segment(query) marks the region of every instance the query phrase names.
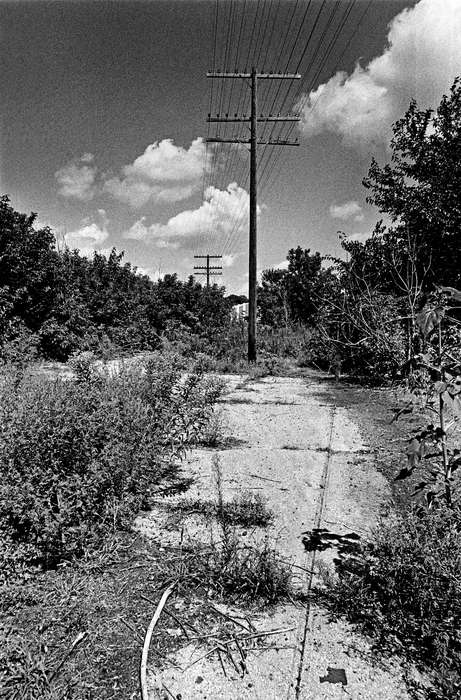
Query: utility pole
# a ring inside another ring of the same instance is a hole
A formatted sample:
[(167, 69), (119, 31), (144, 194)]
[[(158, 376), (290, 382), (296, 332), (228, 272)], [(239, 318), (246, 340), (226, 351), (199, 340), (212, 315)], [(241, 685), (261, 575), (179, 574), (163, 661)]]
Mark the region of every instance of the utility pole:
[(222, 258), (222, 255), (194, 255), (194, 259), (206, 259), (206, 266), (194, 266), (194, 270), (201, 270), (201, 272), (193, 273), (196, 275), (206, 275), (207, 279), (206, 285), (209, 290), (210, 282), (210, 276), (218, 275), (222, 275), (222, 266), (210, 266), (210, 259), (218, 259)]
[(214, 117), (208, 115), (207, 122), (248, 122), (250, 126), (250, 139), (226, 138), (207, 138), (206, 142), (217, 143), (231, 143), (250, 144), (250, 190), (249, 213), (249, 303), (248, 330), (248, 362), (255, 362), (257, 357), (257, 344), (256, 340), (257, 318), (257, 145), (298, 146), (300, 142), (278, 139), (258, 140), (258, 122), (296, 122), (300, 120), (298, 116), (269, 116), (258, 115), (258, 80), (301, 79), (301, 74), (275, 73), (258, 73), (254, 67), (250, 73), (234, 73), (208, 72), (207, 77), (212, 78), (249, 80), (251, 89), (251, 113), (250, 117), (236, 115), (230, 118), (227, 113), (223, 118), (219, 114)]

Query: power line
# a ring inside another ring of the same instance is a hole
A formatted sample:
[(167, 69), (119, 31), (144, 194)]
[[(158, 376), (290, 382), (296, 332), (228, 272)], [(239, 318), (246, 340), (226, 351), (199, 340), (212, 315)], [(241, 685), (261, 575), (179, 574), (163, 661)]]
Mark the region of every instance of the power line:
[(297, 142), (279, 139), (275, 140), (258, 140), (258, 123), (272, 121), (292, 121), (296, 119), (291, 117), (275, 117), (258, 115), (257, 101), (258, 93), (258, 80), (268, 80), (301, 79), (300, 75), (296, 74), (280, 73), (258, 73), (255, 67), (250, 73), (243, 72), (227, 73), (207, 73), (208, 77), (216, 77), (224, 80), (229, 79), (238, 79), (251, 80), (251, 114), (249, 119), (245, 117), (208, 117), (209, 122), (250, 122), (250, 139), (224, 139), (220, 137), (210, 138), (210, 142), (244, 143), (250, 145), (250, 185), (249, 208), (249, 295), (248, 340), (248, 362), (255, 362), (257, 355), (257, 346), (256, 342), (257, 326), (256, 322), (257, 314), (257, 148), (258, 144), (284, 146), (300, 144)]

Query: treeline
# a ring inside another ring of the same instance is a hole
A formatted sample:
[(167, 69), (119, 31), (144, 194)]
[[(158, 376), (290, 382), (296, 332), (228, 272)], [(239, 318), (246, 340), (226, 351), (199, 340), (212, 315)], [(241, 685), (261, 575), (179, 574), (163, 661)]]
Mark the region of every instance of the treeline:
[(113, 249), (108, 258), (96, 252), (91, 260), (83, 257), (76, 251), (65, 250), (61, 252), (56, 249), (54, 236), (50, 228), (34, 229), (35, 214), (27, 215), (16, 212), (11, 206), (7, 195), (0, 198), (0, 343), (4, 353), (12, 346), (24, 353), (34, 350), (47, 358), (65, 360), (75, 351), (92, 350), (96, 352), (153, 350), (160, 346), (162, 338), (175, 339), (185, 334), (191, 334), (205, 346), (222, 333), (223, 325), (227, 324), (233, 299), (226, 299), (224, 287), (212, 286), (208, 291), (190, 277), (185, 283), (174, 275), (168, 275), (156, 282), (138, 272), (131, 264), (123, 261), (123, 254)]

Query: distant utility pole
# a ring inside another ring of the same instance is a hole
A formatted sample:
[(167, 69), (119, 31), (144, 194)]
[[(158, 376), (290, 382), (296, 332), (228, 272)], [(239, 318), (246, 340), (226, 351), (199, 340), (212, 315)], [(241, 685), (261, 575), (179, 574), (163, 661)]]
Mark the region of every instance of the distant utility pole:
[(206, 285), (209, 290), (210, 282), (210, 276), (221, 275), (222, 266), (210, 266), (210, 259), (218, 259), (222, 258), (222, 255), (194, 255), (194, 258), (206, 259), (206, 266), (194, 266), (194, 270), (200, 270), (202, 271), (193, 274), (200, 275), (206, 275), (207, 279)]
[(257, 357), (256, 330), (257, 306), (257, 145), (298, 146), (300, 142), (278, 139), (258, 140), (258, 122), (296, 122), (300, 120), (298, 116), (265, 116), (257, 114), (257, 96), (258, 80), (301, 79), (301, 74), (259, 73), (254, 67), (250, 73), (234, 73), (208, 72), (206, 76), (210, 78), (233, 79), (239, 78), (249, 80), (251, 89), (251, 114), (249, 118), (236, 115), (232, 117), (226, 114), (223, 118), (219, 114), (215, 117), (208, 115), (207, 122), (250, 122), (250, 139), (224, 138), (207, 138), (206, 142), (219, 143), (237, 143), (250, 145), (250, 191), (249, 214), (249, 295), (248, 338), (248, 362), (255, 362)]

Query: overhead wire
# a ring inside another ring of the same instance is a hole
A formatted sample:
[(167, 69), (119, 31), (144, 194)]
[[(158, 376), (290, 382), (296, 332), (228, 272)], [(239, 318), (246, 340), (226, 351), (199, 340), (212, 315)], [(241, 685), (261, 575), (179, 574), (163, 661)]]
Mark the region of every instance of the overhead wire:
[[(319, 80), (325, 65), (334, 47), (335, 42), (342, 31), (353, 8), (358, 0), (351, 0), (347, 13), (334, 35), (332, 39), (322, 62), (318, 67), (316, 72), (309, 82), (309, 85), (305, 92), (304, 100), (298, 101), (299, 112), (302, 113), (312, 90)], [(346, 52), (349, 48), (374, 0), (368, 0), (367, 4), (355, 26), (354, 30), (350, 35), (346, 42), (342, 51), (339, 55), (331, 71), (333, 75), (336, 73)], [(319, 95), (312, 106), (310, 112), (314, 110), (320, 96)], [(273, 175), (275, 171), (274, 167), (271, 168), (272, 180), (276, 179)], [(268, 184), (267, 179), (262, 185), (262, 189)], [(294, 128), (294, 124), (290, 129), (289, 136)], [(271, 175), (267, 177), (270, 179)]]
[[(297, 13), (299, 0), (286, 15), (285, 31), (277, 46), (278, 60), (274, 62), (272, 56), (274, 50), (272, 39), (277, 22), (277, 14), (283, 5), (279, 0), (274, 14), (274, 0), (265, 1), (260, 18), (261, 0), (257, 0), (256, 8), (251, 25), (251, 37), (248, 42), (247, 29), (247, 15), (251, 19), (251, 13), (246, 13), (245, 0), (238, 23), (238, 11), (232, 18), (232, 28), (238, 28), (237, 50), (229, 55), (229, 40), (232, 41), (232, 33), (228, 25), (223, 70), (230, 72), (243, 69), (237, 64), (240, 47), (243, 40), (246, 55), (244, 71), (248, 72), (249, 64), (262, 71), (272, 57), (272, 70), (277, 70), (283, 57), (289, 52), (285, 65), (285, 73), (291, 68), (296, 59), (296, 67), (292, 72), (304, 72), (303, 79), (293, 98), (293, 83), (271, 87), (272, 81), (268, 81), (268, 89), (260, 103), (259, 113), (270, 104), (269, 113), (280, 112), (289, 101), (301, 111), (305, 108), (310, 93), (323, 72), (332, 52), (348, 21), (357, 0), (350, 0), (339, 19), (333, 22), (342, 0), (336, 0), (324, 24), (314, 50), (312, 40), (318, 28), (326, 0), (323, 1), (312, 24), (307, 41), (300, 46), (299, 40), (308, 25), (312, 0), (302, 10), (302, 19), (293, 40), (287, 41)], [(248, 163), (240, 159), (239, 146), (233, 146), (227, 160), (227, 168), (221, 167), (221, 182), (236, 180), (246, 190), (249, 178)], [(260, 155), (259, 191), (264, 191), (277, 176), (276, 166), (286, 151), (273, 150), (266, 159), (267, 145)], [(233, 222), (227, 223), (228, 232), (222, 244), (222, 254), (232, 254), (241, 236), (243, 219), (248, 215), (248, 202), (243, 202), (240, 212), (234, 213)], [(354, 30), (349, 37), (333, 69), (334, 73), (358, 30), (373, 1), (369, 1)], [(250, 97), (248, 87), (242, 79), (235, 113), (240, 114), (240, 109), (245, 109)], [(275, 123), (269, 130), (267, 121), (261, 130), (262, 134), (270, 131), (268, 139), (283, 131), (281, 124)], [(224, 87), (210, 95), (210, 113), (218, 92), (222, 101)], [(227, 113), (231, 114), (233, 93), (232, 86), (228, 94)], [(249, 126), (244, 122), (238, 124), (237, 131), (242, 139), (242, 132)], [(288, 125), (286, 140), (295, 128), (295, 123)], [(307, 56), (310, 65), (302, 70)], [(312, 103), (309, 111), (315, 110), (316, 103)], [(259, 19), (259, 32), (254, 31)], [(216, 71), (216, 52), (213, 63)], [(219, 33), (215, 30), (215, 44)], [(261, 68), (253, 62), (260, 64), (263, 57)], [(296, 20), (301, 20), (301, 12)], [(228, 65), (233, 59), (234, 65)]]
[[(337, 38), (344, 26), (349, 16), (355, 1), (351, 0), (344, 13), (342, 20), (339, 22), (327, 48), (324, 54), (324, 60), (327, 60)], [(328, 31), (332, 24), (334, 15), (339, 6), (339, 2), (337, 1), (328, 19), (317, 45), (314, 58), (314, 63), (318, 54), (318, 50), (326, 36)], [(297, 73), (306, 54), (306, 48), (309, 44), (319, 20), (321, 11), (326, 3), (323, 3), (318, 13), (307, 42), (296, 67)], [(269, 157), (266, 162), (260, 177), (260, 192), (263, 188), (263, 177), (271, 161)], [(271, 151), (272, 160), (277, 162), (280, 158), (280, 152)], [(286, 65), (287, 69), (290, 61), (294, 52), (295, 42), (292, 47), (291, 53)], [(289, 94), (289, 90), (287, 90), (281, 108), (282, 110)], [(294, 124), (291, 124), (287, 137), (291, 134), (294, 128)], [(274, 174), (275, 170), (274, 167), (270, 170), (270, 174)], [(272, 128), (270, 138), (275, 134)], [(238, 228), (239, 222), (236, 222), (235, 228)], [(316, 75), (320, 73), (321, 69), (320, 66)], [(297, 39), (301, 33), (298, 30)], [(306, 12), (302, 20), (306, 18)]]
[[(350, 0), (341, 19), (339, 21), (330, 39), (325, 51), (321, 57), (316, 72), (311, 78), (307, 90), (307, 95), (311, 91), (313, 87), (317, 82), (329, 58), (338, 38), (341, 34), (355, 4), (358, 0)], [(260, 185), (262, 191), (268, 180), (274, 174), (276, 165), (284, 155), (280, 153), (271, 158), (269, 158), (265, 165), (261, 174)], [(333, 14), (331, 14), (315, 50), (311, 66), (315, 66), (321, 44), (327, 33), (328, 29), (331, 25), (333, 20)], [(289, 138), (295, 129), (295, 122), (288, 127), (287, 139)], [(334, 11), (338, 9), (341, 0), (336, 0)], [(306, 52), (304, 51), (299, 63), (301, 63)], [(268, 174), (267, 179), (263, 180), (267, 172)], [(302, 105), (301, 108), (297, 111), (302, 111)], [(298, 95), (302, 92), (300, 90)]]

